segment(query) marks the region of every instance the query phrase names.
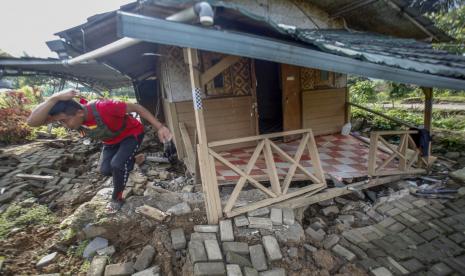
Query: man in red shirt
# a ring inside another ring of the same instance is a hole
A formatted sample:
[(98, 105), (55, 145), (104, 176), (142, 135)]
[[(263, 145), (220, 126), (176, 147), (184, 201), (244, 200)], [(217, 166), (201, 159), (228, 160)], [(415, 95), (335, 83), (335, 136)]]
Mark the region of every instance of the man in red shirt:
[(144, 127), (140, 122), (129, 114), (134, 112), (139, 114), (141, 118), (147, 120), (157, 131), (160, 141), (164, 143), (172, 139), (171, 132), (163, 125), (146, 109), (140, 105), (111, 100), (100, 100), (82, 105), (72, 99), (80, 94), (77, 90), (69, 89), (55, 94), (33, 110), (26, 122), (33, 127), (55, 122), (59, 122), (69, 129), (79, 130), (84, 135), (92, 138), (101, 140), (104, 144), (100, 158), (99, 170), (102, 174), (113, 177), (113, 187), (112, 200), (107, 207), (111, 212), (119, 210), (123, 203), (123, 192), (128, 176), (134, 165), (134, 155), (137, 151), (142, 141), (144, 134)]

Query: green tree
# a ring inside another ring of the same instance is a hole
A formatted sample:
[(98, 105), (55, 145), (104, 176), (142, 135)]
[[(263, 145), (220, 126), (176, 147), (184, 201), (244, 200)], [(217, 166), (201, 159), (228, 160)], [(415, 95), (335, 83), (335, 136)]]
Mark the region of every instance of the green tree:
[(435, 22), (435, 25), (446, 33), (450, 36), (456, 40), (454, 41), (441, 43), (437, 43), (434, 45), (436, 48), (446, 50), (453, 53), (460, 54), (465, 54), (465, 5), (464, 1), (458, 1), (462, 3), (447, 10), (444, 10), (432, 13), (428, 16)]
[(375, 87), (375, 83), (373, 81), (369, 80), (364, 80), (362, 81), (358, 81), (351, 85), (349, 89), (350, 89), (350, 98), (351, 102), (358, 103), (364, 103), (372, 101), (376, 99)]

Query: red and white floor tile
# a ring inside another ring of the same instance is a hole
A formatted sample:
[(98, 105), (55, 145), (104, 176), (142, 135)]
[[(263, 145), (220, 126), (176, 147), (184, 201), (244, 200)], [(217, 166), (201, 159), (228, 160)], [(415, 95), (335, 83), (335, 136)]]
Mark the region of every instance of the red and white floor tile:
[[(330, 174), (339, 179), (344, 179), (363, 176), (367, 175), (368, 155), (369, 149), (367, 145), (352, 136), (346, 136), (335, 134), (315, 137), (323, 170), (326, 174)], [(255, 148), (256, 147), (249, 147), (220, 152), (220, 155), (241, 169), (244, 170)], [(220, 162), (216, 160), (216, 169), (219, 183), (236, 181), (241, 177), (228, 167), (224, 165)], [(257, 161), (251, 173), (252, 176), (257, 179), (267, 179), (267, 174), (266, 163), (262, 154)], [(274, 153), (274, 159), (279, 177), (284, 178), (291, 164), (282, 159), (278, 154)], [(299, 140), (287, 143), (279, 142), (274, 142), (293, 158), (299, 144)], [(312, 173), (313, 170), (308, 151), (305, 151), (301, 159), (300, 164)], [(378, 151), (377, 156), (377, 163), (381, 164), (388, 155)], [(297, 170), (295, 178), (302, 178), (305, 176)]]

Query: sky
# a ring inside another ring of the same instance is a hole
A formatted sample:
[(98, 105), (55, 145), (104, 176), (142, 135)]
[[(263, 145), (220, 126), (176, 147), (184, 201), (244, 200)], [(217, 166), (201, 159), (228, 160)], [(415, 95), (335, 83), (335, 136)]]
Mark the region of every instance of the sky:
[(118, 9), (122, 5), (136, 1), (134, 0), (0, 0), (0, 49), (16, 57), (22, 56), (25, 51), (29, 56), (40, 57), (58, 57), (55, 53), (50, 51), (44, 42), (59, 38), (53, 34), (55, 33), (86, 22), (87, 18), (96, 14)]

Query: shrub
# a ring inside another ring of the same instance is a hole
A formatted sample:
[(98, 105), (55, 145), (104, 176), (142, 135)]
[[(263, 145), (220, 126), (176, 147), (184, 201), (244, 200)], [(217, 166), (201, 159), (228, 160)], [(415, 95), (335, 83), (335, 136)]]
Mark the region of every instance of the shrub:
[(25, 106), (31, 102), (25, 97), (24, 93), (16, 91), (10, 91), (3, 93), (0, 97), (0, 142), (5, 143), (15, 143), (23, 141), (31, 134), (31, 128), (26, 124), (26, 120), (30, 113)]

